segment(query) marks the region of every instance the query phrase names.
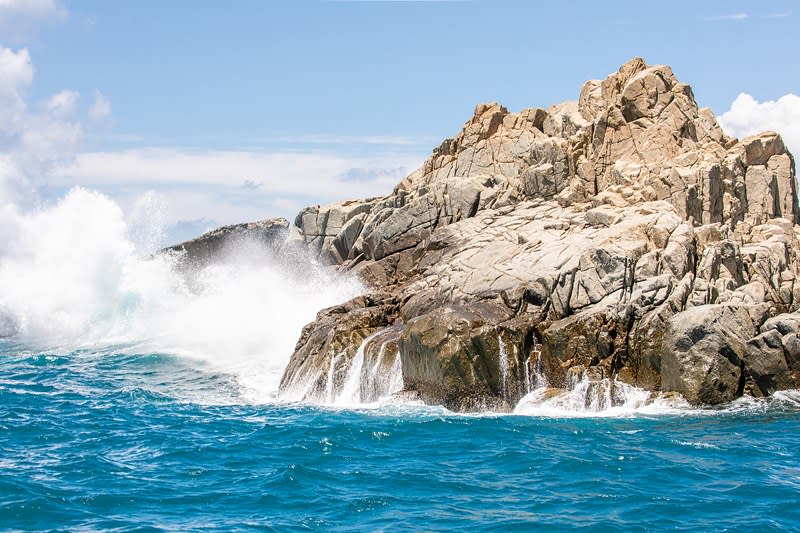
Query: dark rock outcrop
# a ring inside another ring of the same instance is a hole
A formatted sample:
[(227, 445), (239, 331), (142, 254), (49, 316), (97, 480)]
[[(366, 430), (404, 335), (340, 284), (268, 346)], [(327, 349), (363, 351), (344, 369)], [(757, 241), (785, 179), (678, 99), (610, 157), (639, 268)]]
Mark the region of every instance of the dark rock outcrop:
[(302, 390), (301, 398), (320, 399), (322, 390), (340, 386), (346, 372), (331, 376), (331, 361), (346, 369), (365, 338), (391, 327), (389, 343), (401, 358), (403, 385), (426, 401), (460, 409), (513, 406), (533, 386), (534, 376), (562, 388), (580, 369), (654, 391), (678, 391), (692, 403), (717, 404), (747, 393), (762, 395), (800, 384), (800, 341), (798, 334), (800, 232), (794, 162), (779, 135), (769, 132), (739, 141), (722, 133), (711, 110), (698, 108), (689, 86), (679, 82), (667, 66), (650, 66), (636, 58), (602, 81), (588, 81), (576, 101), (512, 114), (498, 104), (479, 105), (459, 136), (444, 141), (427, 161), (385, 197), (304, 209), (290, 230), (290, 241), (306, 244), (324, 260), (359, 275), (371, 290), (366, 296), (325, 311), (305, 329), (281, 385), (283, 392)]
[(279, 253), (284, 245), (289, 229), (289, 222), (281, 217), (259, 221), (225, 226), (209, 231), (194, 239), (165, 248), (159, 253), (174, 253), (179, 254), (184, 265), (194, 267), (201, 267), (224, 257), (230, 246), (238, 242), (247, 241), (258, 244), (275, 253)]

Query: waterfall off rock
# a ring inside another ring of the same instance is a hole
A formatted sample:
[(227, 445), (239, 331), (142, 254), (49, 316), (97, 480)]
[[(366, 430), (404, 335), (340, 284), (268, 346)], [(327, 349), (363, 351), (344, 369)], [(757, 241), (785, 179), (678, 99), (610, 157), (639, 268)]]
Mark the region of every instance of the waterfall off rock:
[(545, 385), (539, 386), (522, 398), (515, 408), (514, 413), (519, 414), (549, 416), (608, 416), (632, 413), (648, 408), (661, 409), (677, 409), (689, 407), (687, 402), (679, 395), (653, 393), (644, 389), (622, 382), (615, 378), (605, 376), (599, 367), (592, 367), (588, 369), (578, 368), (570, 370), (565, 388), (552, 388)]
[(499, 363), (501, 383), (502, 399), (508, 399), (509, 362), (508, 359), (508, 355), (506, 345), (501, 335), (498, 334), (499, 355)]
[[(351, 406), (377, 403), (389, 400), (403, 389), (402, 361), (395, 344), (396, 328), (386, 328), (369, 335), (361, 342), (354, 355), (348, 361), (347, 354), (343, 352), (333, 356), (325, 373), (309, 379), (300, 379), (285, 387), (280, 398), (285, 401), (305, 400), (328, 405)], [(319, 385), (324, 379), (324, 387)]]

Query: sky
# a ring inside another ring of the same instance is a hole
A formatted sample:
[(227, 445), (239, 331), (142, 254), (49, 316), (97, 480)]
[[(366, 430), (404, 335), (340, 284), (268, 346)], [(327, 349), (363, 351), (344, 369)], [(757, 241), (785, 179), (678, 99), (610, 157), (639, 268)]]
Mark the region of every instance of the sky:
[(790, 148), (800, 154), (800, 77), (796, 29), (800, 8), (792, 1), (553, 2), (498, 0), (310, 0), (213, 2), (209, 1), (0, 0), (0, 202), (35, 209), (56, 201), (75, 185), (97, 190), (113, 198), (129, 217), (159, 217), (166, 229), (162, 245), (188, 238), (218, 225), (281, 216), (292, 219), (303, 206), (388, 193), (401, 178), (418, 166), (443, 139), (455, 135), (480, 102), (498, 101), (513, 111), (576, 99), (584, 80), (604, 77), (638, 55), (650, 63), (671, 65), (679, 80), (691, 84), (699, 104), (711, 108), (729, 133), (740, 137), (770, 128), (783, 134)]

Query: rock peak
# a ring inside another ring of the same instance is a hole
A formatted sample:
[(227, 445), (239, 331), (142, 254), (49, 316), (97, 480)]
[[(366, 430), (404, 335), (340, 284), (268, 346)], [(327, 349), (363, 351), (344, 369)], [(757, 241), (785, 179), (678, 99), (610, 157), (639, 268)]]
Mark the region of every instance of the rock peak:
[[(428, 231), (483, 210), (505, 208), (531, 199), (554, 200), (560, 205), (636, 205), (647, 201), (664, 200), (672, 204), (680, 217), (698, 224), (724, 223), (732, 227), (741, 222), (757, 223), (776, 217), (799, 220), (793, 160), (779, 136), (770, 132), (738, 141), (724, 134), (710, 109), (699, 109), (690, 87), (677, 79), (669, 66), (648, 64), (636, 56), (603, 80), (589, 80), (583, 85), (578, 101), (569, 101), (544, 109), (530, 108), (514, 113), (497, 103), (479, 103), (459, 134), (442, 142), (422, 167), (402, 181), (391, 196), (373, 202), (377, 210), (367, 215), (365, 206), (343, 208), (343, 222), (320, 228), (316, 208), (309, 208), (298, 216), (298, 226), (321, 254), (338, 263), (364, 254), (371, 259), (381, 257), (382, 241), (392, 236), (378, 231), (387, 211), (423, 201), (431, 213)], [(363, 215), (363, 226), (350, 225), (347, 239), (340, 235), (345, 223), (357, 212)]]

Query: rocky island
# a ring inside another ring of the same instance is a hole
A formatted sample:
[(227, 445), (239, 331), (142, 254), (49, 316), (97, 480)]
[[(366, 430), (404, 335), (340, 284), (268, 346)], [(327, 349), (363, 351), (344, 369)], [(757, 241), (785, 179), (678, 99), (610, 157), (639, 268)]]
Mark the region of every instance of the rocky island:
[(798, 262), (800, 232), (794, 161), (779, 135), (769, 132), (739, 140), (724, 134), (710, 109), (698, 107), (690, 87), (678, 81), (668, 66), (649, 65), (637, 57), (603, 80), (585, 82), (578, 100), (514, 113), (497, 104), (480, 104), (457, 137), (444, 140), (422, 167), (401, 181), (388, 196), (305, 208), (291, 225), (272, 220), (264, 226), (286, 233), (286, 247), (305, 247), (322, 261), (359, 276), (368, 290), (362, 296), (319, 312), (315, 321), (304, 328), (281, 382), (281, 393), (289, 399), (327, 401), (345, 393), (362, 402), (402, 393), (456, 410), (511, 409), (526, 393), (556, 394), (579, 383), (605, 391), (606, 403), (616, 402), (615, 389), (627, 384), (657, 393), (677, 393), (694, 405), (721, 404), (746, 394), (761, 396), (800, 385), (800, 290)]

